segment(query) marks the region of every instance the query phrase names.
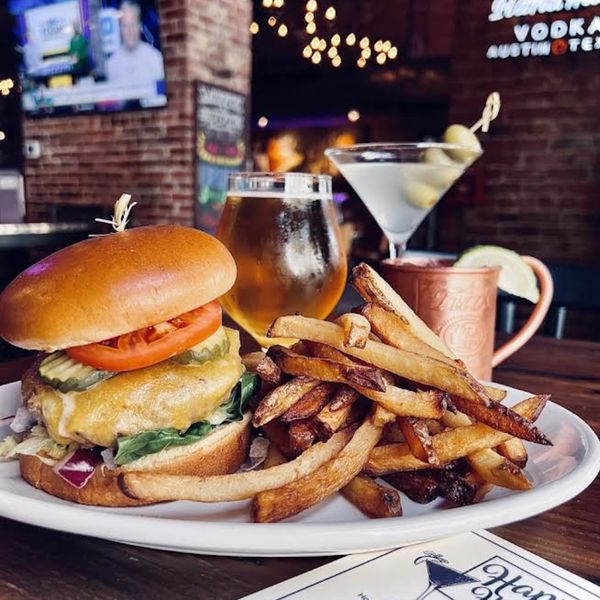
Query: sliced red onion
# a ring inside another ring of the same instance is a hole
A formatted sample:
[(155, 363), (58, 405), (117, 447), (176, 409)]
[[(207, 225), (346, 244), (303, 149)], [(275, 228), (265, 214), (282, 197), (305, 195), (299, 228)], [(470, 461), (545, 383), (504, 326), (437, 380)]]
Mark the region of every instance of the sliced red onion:
[(19, 407), (9, 427), (16, 433), (21, 433), (29, 430), (36, 422), (36, 418), (24, 407)]
[(102, 460), (100, 453), (96, 448), (91, 449), (79, 448), (70, 453), (53, 467), (53, 470), (61, 477), (71, 485), (76, 488), (82, 488), (92, 476), (96, 468)]
[(115, 469), (117, 465), (114, 461), (114, 452), (112, 448), (105, 448), (100, 454), (103, 460), (106, 467), (111, 470)]

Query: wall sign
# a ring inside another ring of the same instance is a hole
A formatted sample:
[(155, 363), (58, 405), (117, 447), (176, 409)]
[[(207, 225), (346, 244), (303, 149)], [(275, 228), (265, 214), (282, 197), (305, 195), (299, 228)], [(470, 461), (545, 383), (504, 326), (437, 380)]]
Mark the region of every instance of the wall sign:
[(197, 82), (196, 93), (196, 203), (195, 218), (196, 226), (210, 233), (214, 233), (226, 198), (229, 174), (243, 170), (246, 158), (247, 140), (247, 99), (245, 95), (202, 82)]
[(494, 22), (513, 18), (543, 16), (543, 20), (531, 22), (520, 22), (515, 24), (512, 29), (514, 37), (511, 41), (489, 45), (486, 55), (488, 59), (505, 59), (510, 58), (559, 55), (571, 53), (600, 51), (600, 10), (598, 15), (579, 16), (575, 13), (572, 17), (561, 15), (561, 18), (554, 18), (543, 15), (559, 12), (571, 12), (600, 5), (600, 0), (494, 0), (491, 5), (491, 10), (488, 16), (489, 21)]

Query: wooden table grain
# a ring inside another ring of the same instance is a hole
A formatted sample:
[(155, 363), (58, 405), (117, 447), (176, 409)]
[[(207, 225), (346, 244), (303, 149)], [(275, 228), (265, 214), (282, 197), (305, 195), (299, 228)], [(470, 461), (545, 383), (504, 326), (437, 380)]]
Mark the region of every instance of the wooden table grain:
[[(183, 598), (233, 600), (319, 566), (332, 559), (322, 558), (253, 559), (188, 555), (133, 547), (95, 539), (47, 530), (0, 519), (0, 599), (5, 600), (31, 600), (41, 598), (49, 600), (122, 600), (132, 598)], [(584, 418), (598, 434), (600, 430), (600, 343), (536, 338), (499, 368), (494, 377), (499, 382), (536, 393), (551, 393), (554, 400)], [(600, 585), (600, 482), (598, 478), (588, 489), (570, 502), (536, 517), (492, 530), (497, 534)], [(0, 384), (18, 379), (29, 360), (0, 364)]]

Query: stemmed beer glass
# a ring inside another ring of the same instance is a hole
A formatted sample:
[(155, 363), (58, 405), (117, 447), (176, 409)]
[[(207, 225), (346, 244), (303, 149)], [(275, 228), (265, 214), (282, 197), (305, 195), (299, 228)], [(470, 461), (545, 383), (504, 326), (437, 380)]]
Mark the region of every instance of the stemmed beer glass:
[(330, 176), (298, 173), (238, 173), (230, 176), (228, 196), (217, 230), (217, 236), (228, 248), (236, 260), (238, 273), (235, 285), (220, 301), (229, 315), (265, 348), (274, 342), (264, 335), (272, 321), (281, 315), (298, 313), (318, 318), (325, 318), (337, 303), (344, 289), (347, 273), (347, 263), (332, 197)]

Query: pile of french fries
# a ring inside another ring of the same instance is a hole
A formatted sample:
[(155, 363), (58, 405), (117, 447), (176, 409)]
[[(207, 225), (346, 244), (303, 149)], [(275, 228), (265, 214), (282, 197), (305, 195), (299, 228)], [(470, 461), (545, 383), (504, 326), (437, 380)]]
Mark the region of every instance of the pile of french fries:
[(466, 368), (375, 271), (363, 263), (353, 270), (352, 283), (366, 303), (332, 322), (298, 316), (282, 316), (273, 323), (267, 335), (274, 338), (293, 338), (300, 340), (290, 348), (274, 344), (266, 354), (254, 353), (245, 357), (246, 367), (260, 376), (263, 385), (253, 416), (253, 426), (270, 441), (266, 459), (260, 470), (210, 477), (176, 476), (131, 473), (122, 476), (121, 486), (132, 496), (155, 501), (184, 499), (205, 502), (253, 499), (253, 517), (256, 522), (274, 522), (296, 515), (338, 491), (369, 517), (401, 516), (401, 491), (415, 502), (426, 503), (441, 497), (463, 506), (481, 501), (494, 485), (516, 490), (529, 490), (533, 485), (523, 470), (528, 458), (523, 441), (551, 444), (534, 424), (550, 396), (533, 396), (510, 408), (502, 404), (506, 392), (477, 382)]

